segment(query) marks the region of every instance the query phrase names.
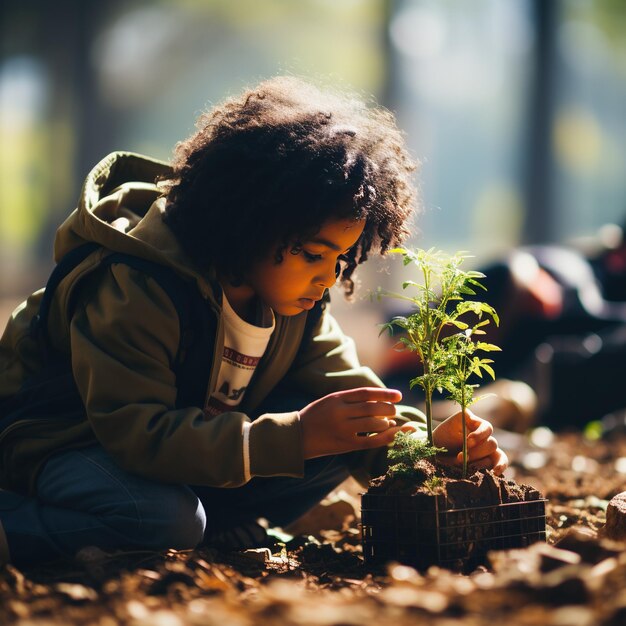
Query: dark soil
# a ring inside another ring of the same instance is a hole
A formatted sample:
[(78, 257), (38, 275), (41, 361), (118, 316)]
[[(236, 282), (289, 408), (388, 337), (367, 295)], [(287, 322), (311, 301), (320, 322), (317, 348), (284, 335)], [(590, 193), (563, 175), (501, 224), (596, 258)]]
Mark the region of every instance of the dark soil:
[(460, 468), (425, 459), (418, 459), (410, 469), (406, 466), (392, 466), (386, 474), (371, 481), (367, 493), (362, 500), (363, 534), (363, 552), (366, 566), (374, 568), (394, 560), (414, 567), (422, 573), (435, 564), (458, 572), (469, 573), (478, 566), (487, 564), (489, 551), (526, 547), (532, 543), (545, 540), (545, 505), (540, 493), (534, 488), (497, 475), (490, 470), (476, 470), (465, 479)]
[(434, 567), (422, 574), (407, 566), (390, 564), (380, 575), (363, 568), (357, 514), (348, 504), (355, 502), (356, 489), (345, 485), (341, 502), (322, 507), (299, 525), (301, 534), (267, 552), (221, 554), (207, 549), (187, 552), (94, 554), (92, 559), (55, 563), (22, 572), (10, 567), (0, 571), (0, 624), (31, 626), (81, 624), (149, 626), (250, 626), (255, 625), (354, 626), (372, 623), (399, 626), (488, 626), (505, 622), (512, 625), (589, 626), (616, 626), (626, 624), (626, 542), (609, 542), (601, 536), (609, 500), (626, 489), (626, 437), (591, 442), (574, 433), (553, 438), (544, 432), (540, 438), (497, 437), (512, 459), (506, 478), (531, 485), (547, 498), (547, 542), (524, 549), (490, 553), (489, 564), (465, 576)]
[[(413, 495), (439, 495), (445, 497), (447, 508), (460, 508), (477, 507), (535, 500), (542, 498), (538, 490), (529, 485), (521, 484), (494, 474), (491, 470), (477, 470), (466, 478), (462, 478), (462, 473), (458, 468), (422, 459), (415, 464), (415, 479), (410, 479), (391, 473), (376, 478), (370, 481), (368, 493), (375, 493)], [(435, 476), (440, 478), (434, 488), (428, 482)]]

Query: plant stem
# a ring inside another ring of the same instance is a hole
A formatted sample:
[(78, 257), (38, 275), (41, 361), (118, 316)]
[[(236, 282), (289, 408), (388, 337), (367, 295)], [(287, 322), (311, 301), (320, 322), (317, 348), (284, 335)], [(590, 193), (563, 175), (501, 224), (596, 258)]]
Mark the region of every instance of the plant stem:
[[(427, 432), (427, 436), (429, 445), (434, 445), (433, 434), (433, 429), (432, 425), (433, 421), (432, 414), (432, 389), (429, 384), (425, 389), (425, 406), (426, 412)], [(424, 372), (426, 376), (429, 372), (427, 362), (424, 362)]]
[[(425, 401), (428, 443), (434, 446), (432, 420), (432, 395), (433, 391), (431, 383), (429, 379), (430, 373), (430, 365), (432, 357), (432, 341), (428, 341), (428, 353), (423, 360), (424, 376), (427, 383), (425, 387)], [(422, 267), (425, 288), (424, 293), (424, 299), (422, 309), (422, 313), (424, 317), (424, 337), (430, 337), (430, 329), (431, 311), (429, 305), (430, 281), (430, 270), (425, 267)]]
[(465, 417), (465, 403), (463, 402), (461, 407), (462, 411), (462, 419), (463, 417), (462, 426), (463, 448), (463, 478), (467, 477), (468, 462), (467, 447), (467, 429)]
[[(462, 441), (463, 463), (463, 478), (467, 478), (467, 467), (468, 463), (467, 452), (467, 429), (465, 412), (466, 408), (465, 385), (465, 368), (463, 368), (463, 375), (461, 391), (461, 401), (462, 423)], [(464, 357), (462, 361), (466, 361)]]

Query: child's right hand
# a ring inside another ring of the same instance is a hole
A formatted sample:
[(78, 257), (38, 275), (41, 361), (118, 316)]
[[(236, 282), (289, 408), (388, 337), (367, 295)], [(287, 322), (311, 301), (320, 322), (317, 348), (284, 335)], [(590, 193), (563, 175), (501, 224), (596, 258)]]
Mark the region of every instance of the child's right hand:
[[(400, 429), (393, 418), (396, 413), (394, 403), (399, 402), (403, 396), (398, 390), (363, 387), (329, 394), (309, 404), (299, 412), (302, 431), (303, 449), (304, 459), (384, 446), (391, 443), (395, 435)], [(370, 436), (358, 435), (360, 433), (378, 433)]]

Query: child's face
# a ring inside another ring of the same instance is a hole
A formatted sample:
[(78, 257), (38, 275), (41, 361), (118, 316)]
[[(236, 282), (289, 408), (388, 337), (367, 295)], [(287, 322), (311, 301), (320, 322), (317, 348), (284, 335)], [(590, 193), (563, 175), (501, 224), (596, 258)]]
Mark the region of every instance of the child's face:
[(273, 252), (269, 257), (256, 264), (249, 273), (247, 283), (260, 298), (278, 314), (292, 316), (312, 308), (317, 300), (321, 299), (326, 288), (330, 288), (336, 281), (336, 265), (341, 255), (345, 254), (358, 240), (365, 226), (365, 220), (347, 220), (331, 221), (324, 224), (319, 232), (311, 239), (302, 243), (302, 250), (297, 254), (292, 254), (288, 247), (283, 253), (283, 262), (276, 263)]

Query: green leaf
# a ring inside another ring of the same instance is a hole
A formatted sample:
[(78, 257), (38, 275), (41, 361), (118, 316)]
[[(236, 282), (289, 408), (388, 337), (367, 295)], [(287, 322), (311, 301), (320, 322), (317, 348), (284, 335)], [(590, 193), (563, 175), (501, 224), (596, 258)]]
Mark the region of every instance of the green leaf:
[(460, 329), (464, 330), (470, 327), (467, 323), (466, 323), (456, 319), (452, 320), (448, 323)]
[[(475, 374), (482, 379), (485, 372), (494, 379), (493, 360), (481, 358), (474, 353), (498, 351), (498, 346), (478, 339), (485, 335), (483, 328), (492, 321), (499, 326), (499, 319), (495, 310), (488, 303), (465, 299), (469, 297), (475, 298), (478, 290), (487, 290), (480, 281), (486, 277), (482, 272), (462, 269), (463, 262), (471, 255), (464, 251), (458, 251), (451, 255), (434, 248), (418, 249), (395, 248), (390, 252), (403, 255), (403, 265), (413, 264), (420, 278), (413, 277), (401, 283), (403, 289), (414, 288), (415, 292), (403, 294), (378, 291), (383, 295), (407, 301), (415, 308), (415, 312), (405, 318), (398, 316), (382, 327), (391, 333), (396, 328), (401, 328), (400, 338), (396, 347), (416, 351), (425, 366), (425, 374), (411, 379), (410, 387), (420, 386), (425, 392), (427, 405), (431, 402), (434, 391), (446, 391), (455, 402), (468, 406), (475, 400), (473, 394), (478, 385), (468, 385), (468, 378)], [(452, 336), (443, 330), (452, 329)]]
[(409, 389), (412, 390), (415, 386), (419, 386), (418, 385), (424, 389), (424, 382), (423, 378), (420, 376), (413, 379), (411, 379), (409, 385)]
[(409, 318), (402, 316), (396, 316), (392, 318), (391, 323), (397, 326), (402, 328), (406, 328), (409, 322)]
[(393, 335), (393, 326), (389, 323), (385, 323), (383, 324), (379, 324), (380, 330), (378, 334), (378, 338), (379, 337), (386, 331), (388, 331), (390, 335)]
[(484, 362), (482, 363), (481, 364), (481, 368), (488, 372), (494, 381), (495, 379), (495, 372), (491, 366), (484, 363)]
[(415, 351), (419, 348), (418, 347), (415, 343), (408, 338), (404, 337), (400, 337), (398, 341), (398, 343), (399, 343), (405, 346), (405, 348), (411, 351)]
[(476, 344), (477, 349), (480, 350), (487, 352), (494, 351), (501, 351), (500, 347), (494, 344), (479, 341)]
[(468, 283), (485, 291), (487, 291), (487, 288), (481, 283), (477, 281), (472, 279), (468, 279), (467, 281)]

